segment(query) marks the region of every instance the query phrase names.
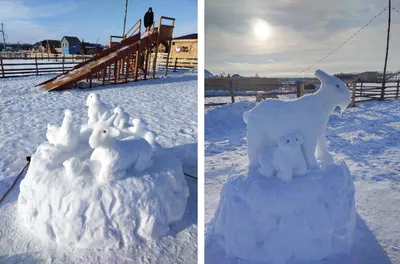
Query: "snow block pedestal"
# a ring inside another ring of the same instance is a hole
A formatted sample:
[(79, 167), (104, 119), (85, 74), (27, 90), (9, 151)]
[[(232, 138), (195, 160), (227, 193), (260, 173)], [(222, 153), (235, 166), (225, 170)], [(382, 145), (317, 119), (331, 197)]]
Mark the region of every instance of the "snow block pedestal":
[(67, 152), (46, 142), (40, 146), (37, 151), (32, 157), (30, 166), (26, 176), (21, 182), (18, 203), (19, 216), (24, 224), (39, 237), (51, 240), (61, 244), (79, 248), (116, 248), (133, 245), (148, 240), (156, 239), (168, 233), (170, 229), (169, 225), (182, 219), (184, 213), (189, 192), (182, 170), (182, 166), (179, 160), (167, 152), (161, 149), (155, 151), (152, 159), (154, 163), (151, 167), (140, 173), (134, 170), (128, 170), (124, 178), (101, 184), (96, 182), (86, 163), (81, 164), (78, 160), (71, 162), (73, 169), (77, 170), (77, 175), (71, 175), (72, 172), (63, 167), (63, 162), (73, 157), (84, 161), (89, 159), (91, 149), (86, 143), (81, 153), (73, 153)]
[(347, 254), (351, 250), (356, 221), (356, 213), (354, 197), (355, 188), (347, 165), (343, 162), (328, 167), (323, 170), (311, 171), (304, 176), (294, 178), (290, 183), (284, 183), (276, 177), (267, 178), (262, 176), (256, 170), (249, 170), (246, 166), (232, 173), (222, 189), (220, 202), (215, 214), (208, 227), (206, 236), (208, 240), (216, 240), (228, 255), (232, 255), (250, 262), (258, 262), (276, 264), (286, 263), (290, 261), (299, 262), (308, 262), (321, 260), (337, 254)]

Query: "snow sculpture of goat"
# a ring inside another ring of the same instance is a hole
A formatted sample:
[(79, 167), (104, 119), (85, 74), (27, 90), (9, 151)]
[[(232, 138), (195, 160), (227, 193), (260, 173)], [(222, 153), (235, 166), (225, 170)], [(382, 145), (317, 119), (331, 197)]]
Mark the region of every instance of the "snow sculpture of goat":
[(304, 138), (304, 143), (302, 147), (308, 169), (313, 169), (318, 168), (317, 158), (324, 165), (332, 164), (333, 160), (332, 156), (327, 150), (325, 139), (325, 130), (330, 115), (338, 105), (341, 109), (341, 113), (345, 110), (349, 103), (351, 98), (351, 94), (347, 86), (338, 78), (331, 76), (320, 70), (316, 70), (315, 75), (321, 82), (321, 86), (316, 93), (304, 96), (294, 100), (287, 101), (272, 99), (268, 99), (260, 103), (252, 109), (244, 113), (243, 118), (247, 126), (247, 135), (249, 166), (253, 167), (259, 166), (258, 156), (264, 149), (276, 146), (276, 144), (280, 137), (296, 131), (302, 134)]

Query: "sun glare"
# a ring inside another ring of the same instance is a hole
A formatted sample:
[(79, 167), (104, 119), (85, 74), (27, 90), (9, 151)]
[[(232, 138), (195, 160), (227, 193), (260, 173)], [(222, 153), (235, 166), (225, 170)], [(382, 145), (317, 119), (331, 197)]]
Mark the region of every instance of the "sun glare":
[(262, 19), (258, 19), (254, 21), (253, 22), (253, 33), (256, 38), (261, 41), (263, 41), (269, 38), (270, 36), (270, 27), (268, 23), (264, 20)]

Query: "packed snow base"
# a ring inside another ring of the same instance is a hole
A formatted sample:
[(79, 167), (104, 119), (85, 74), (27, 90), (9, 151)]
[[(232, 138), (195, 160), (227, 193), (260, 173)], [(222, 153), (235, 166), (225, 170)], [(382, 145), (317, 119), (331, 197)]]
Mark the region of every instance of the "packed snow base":
[(312, 171), (301, 177), (295, 177), (290, 183), (286, 183), (275, 177), (264, 177), (255, 170), (243, 166), (232, 173), (222, 189), (220, 202), (215, 214), (207, 229), (206, 243), (218, 243), (227, 253), (248, 261), (276, 264), (292, 261), (301, 261), (305, 263), (319, 260), (337, 254), (345, 254), (350, 252), (356, 223), (356, 213), (354, 199), (354, 186), (351, 176), (345, 163), (328, 166), (325, 170)]
[(96, 94), (90, 94), (88, 100), (93, 96), (95, 104), (88, 103), (88, 111), (89, 121), (79, 129), (73, 122), (72, 112), (67, 109), (62, 126), (48, 125), (47, 137), (49, 141), (40, 145), (32, 158), (26, 177), (21, 181), (18, 202), (18, 209), (20, 217), (26, 226), (40, 237), (55, 241), (60, 244), (81, 248), (114, 248), (133, 245), (146, 240), (156, 239), (168, 233), (172, 223), (182, 219), (189, 194), (180, 161), (159, 147), (154, 147), (155, 133), (146, 129), (145, 123), (139, 119), (131, 123), (128, 116), (120, 107), (115, 109), (113, 115)]

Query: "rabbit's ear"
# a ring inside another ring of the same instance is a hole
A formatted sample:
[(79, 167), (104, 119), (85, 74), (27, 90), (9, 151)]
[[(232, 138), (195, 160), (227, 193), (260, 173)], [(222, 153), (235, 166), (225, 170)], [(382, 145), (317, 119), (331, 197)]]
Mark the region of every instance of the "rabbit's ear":
[(113, 123), (117, 115), (117, 113), (115, 113), (107, 120), (106, 124), (107, 126), (111, 126)]
[(117, 129), (113, 127), (109, 127), (108, 130), (108, 132), (111, 137), (118, 137), (120, 135), (120, 131)]
[(108, 116), (108, 111), (106, 111), (106, 113), (105, 111), (101, 117), (100, 116), (99, 122), (103, 122), (106, 121), (106, 120)]

